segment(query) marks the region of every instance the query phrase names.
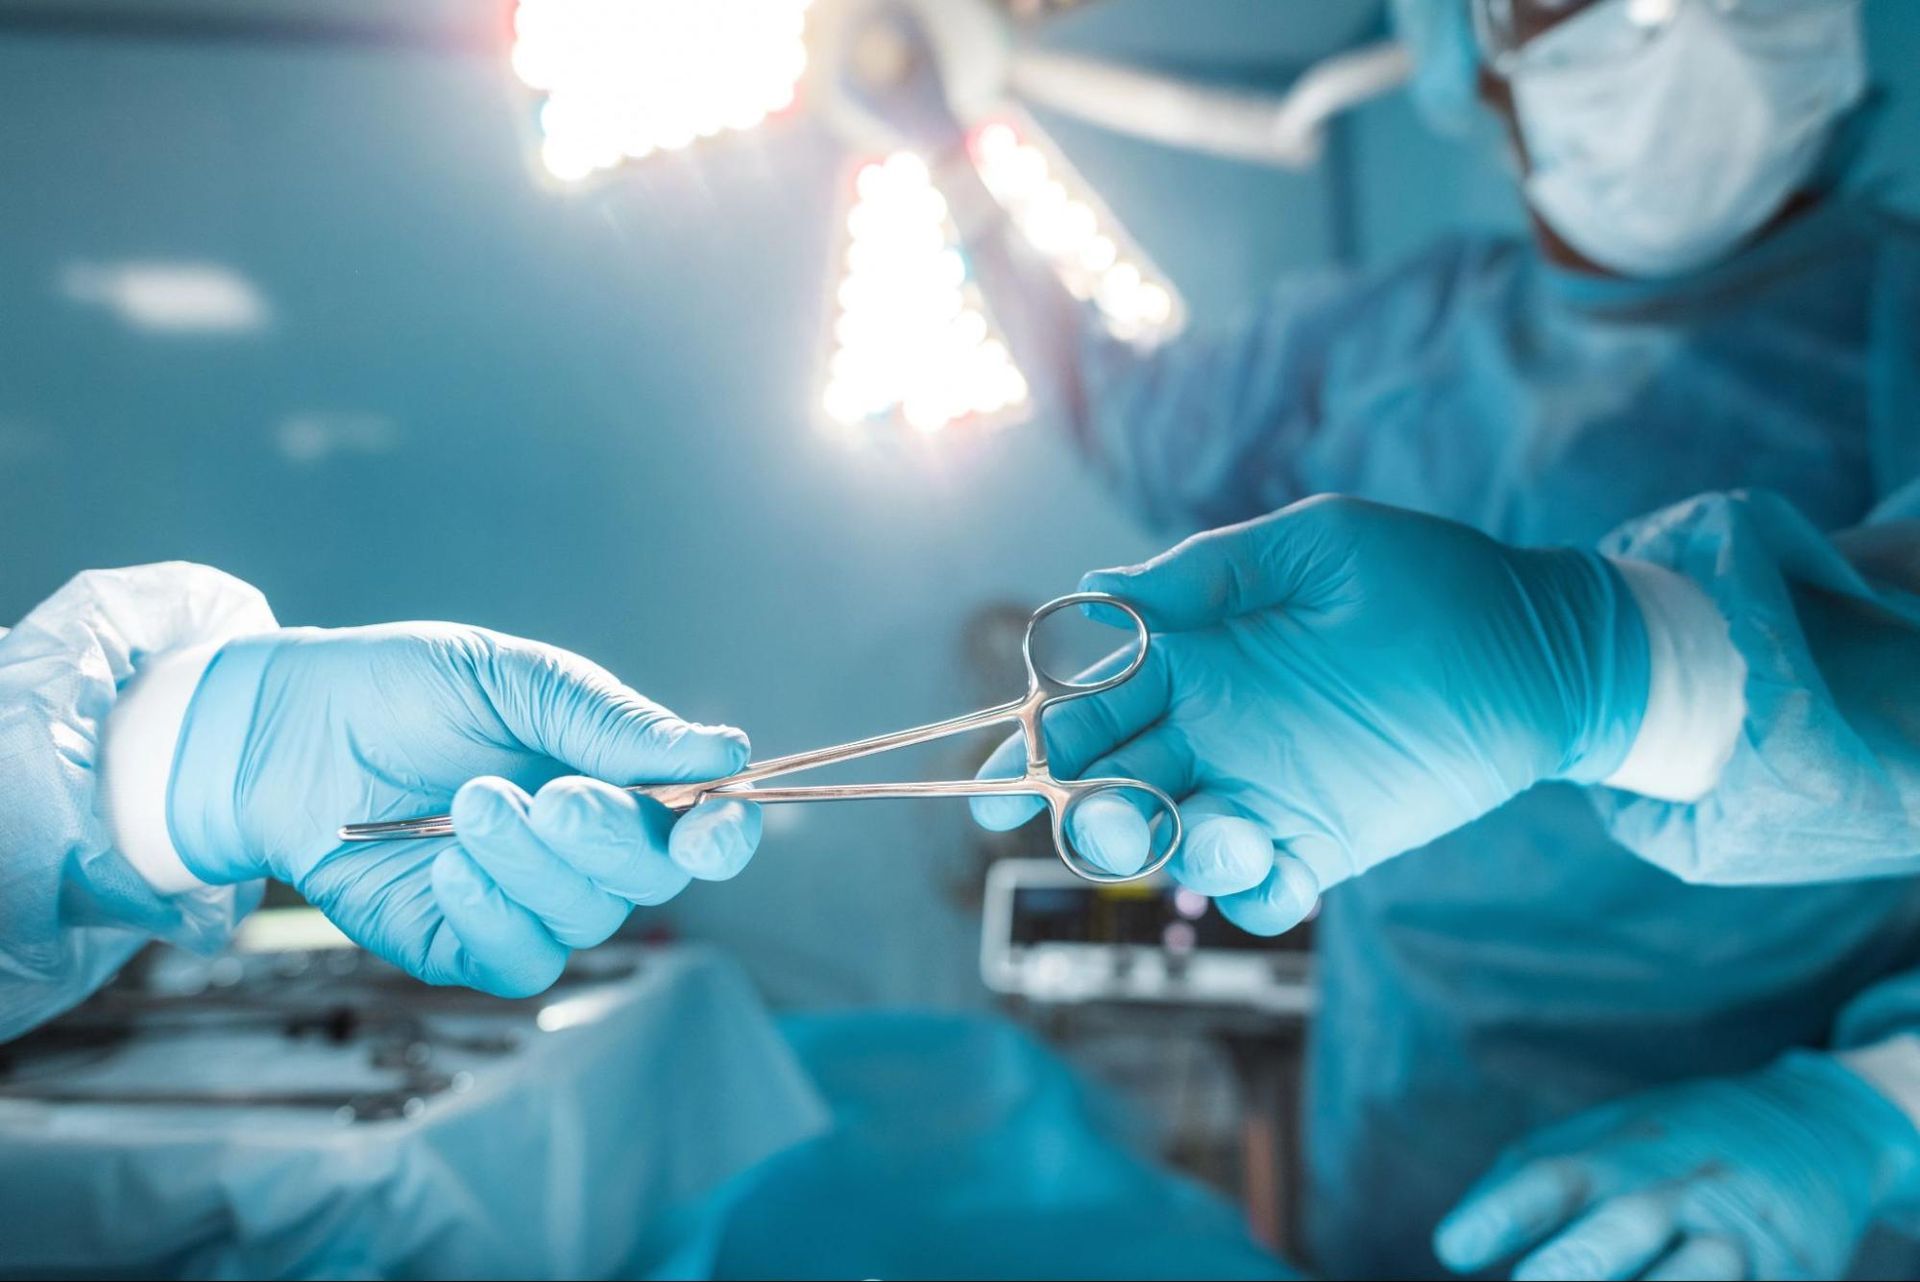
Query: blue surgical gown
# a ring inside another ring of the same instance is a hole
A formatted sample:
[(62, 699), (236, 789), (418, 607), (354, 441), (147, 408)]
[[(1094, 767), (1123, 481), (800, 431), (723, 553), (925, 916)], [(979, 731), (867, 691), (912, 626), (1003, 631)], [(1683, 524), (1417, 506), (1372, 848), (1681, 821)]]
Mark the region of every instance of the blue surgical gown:
[(203, 886), (177, 894), (158, 894), (115, 846), (101, 779), (106, 726), (120, 691), (146, 656), (206, 644), (273, 626), (273, 618), (257, 590), (207, 567), (178, 562), (81, 573), (10, 629), (0, 627), (0, 1044), (79, 1003), (154, 937), (209, 951), (223, 943), (236, 920), (259, 899), (260, 886)]
[[(1505, 1145), (1544, 1123), (1658, 1082), (1751, 1070), (1791, 1047), (1866, 1043), (1919, 1025), (1920, 904), (1920, 880), (1893, 877), (1784, 886), (1707, 885), (1700, 882), (1791, 882), (1920, 870), (1920, 724), (1915, 718), (1920, 598), (1909, 594), (1920, 563), (1920, 511), (1920, 235), (1866, 208), (1830, 203), (1713, 270), (1657, 284), (1578, 276), (1548, 268), (1528, 245), (1501, 239), (1453, 239), (1388, 272), (1286, 281), (1237, 329), (1188, 335), (1148, 353), (1104, 337), (1001, 238), (975, 244), (976, 271), (1042, 402), (1138, 510), (1162, 526), (1193, 528), (1240, 520), (1319, 491), (1343, 491), (1459, 519), (1517, 544), (1598, 544), (1687, 572), (1717, 600), (1749, 665), (1749, 724), (1715, 794), (1692, 807), (1562, 783), (1538, 787), (1474, 824), (1332, 891), (1319, 926), (1322, 1010), (1313, 1036), (1306, 1115), (1311, 1263), (1338, 1276), (1437, 1276), (1431, 1228)], [(1849, 559), (1829, 533), (1861, 525), (1878, 548)]]

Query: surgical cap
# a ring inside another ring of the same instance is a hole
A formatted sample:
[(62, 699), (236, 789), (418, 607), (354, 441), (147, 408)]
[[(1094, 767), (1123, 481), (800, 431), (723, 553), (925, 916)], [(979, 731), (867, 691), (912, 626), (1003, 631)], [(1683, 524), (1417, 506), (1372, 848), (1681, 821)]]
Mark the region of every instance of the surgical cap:
[(1416, 69), (1409, 89), (1428, 126), (1445, 135), (1464, 135), (1471, 130), (1476, 115), (1479, 56), (1467, 0), (1392, 0), (1392, 18), (1396, 34), (1412, 53)]

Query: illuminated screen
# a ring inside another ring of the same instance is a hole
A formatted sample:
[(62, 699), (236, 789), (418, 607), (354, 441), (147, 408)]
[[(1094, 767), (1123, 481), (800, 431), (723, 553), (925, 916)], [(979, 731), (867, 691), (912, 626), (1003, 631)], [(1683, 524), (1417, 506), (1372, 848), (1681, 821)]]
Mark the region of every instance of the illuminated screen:
[(1024, 887), (1015, 890), (1010, 941), (1016, 946), (1050, 943), (1074, 943), (1163, 947), (1172, 944), (1182, 950), (1216, 950), (1262, 952), (1300, 952), (1310, 949), (1312, 920), (1279, 937), (1252, 936), (1227, 921), (1207, 898), (1176, 886), (1129, 886)]

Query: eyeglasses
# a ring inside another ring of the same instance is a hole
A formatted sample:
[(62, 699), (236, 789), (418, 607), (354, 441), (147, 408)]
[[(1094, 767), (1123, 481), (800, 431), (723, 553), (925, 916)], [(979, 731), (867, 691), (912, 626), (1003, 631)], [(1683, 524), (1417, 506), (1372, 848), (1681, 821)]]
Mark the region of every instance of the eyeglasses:
[(1472, 16), (1481, 53), (1493, 70), (1507, 76), (1524, 61), (1530, 41), (1588, 9), (1617, 8), (1620, 21), (1593, 24), (1591, 35), (1580, 42), (1556, 42), (1556, 61), (1574, 60), (1589, 66), (1627, 59), (1661, 36), (1687, 4), (1707, 4), (1728, 17), (1760, 30), (1779, 19), (1826, 6), (1852, 6), (1859, 0), (1472, 0)]

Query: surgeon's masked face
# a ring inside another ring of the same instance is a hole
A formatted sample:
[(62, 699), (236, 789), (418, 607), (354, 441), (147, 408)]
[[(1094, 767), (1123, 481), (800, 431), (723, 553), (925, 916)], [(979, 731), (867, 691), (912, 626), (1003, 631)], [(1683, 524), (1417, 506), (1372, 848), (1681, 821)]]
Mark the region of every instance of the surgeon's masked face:
[(1858, 0), (1475, 0), (1480, 39), (1493, 69), (1508, 81), (1518, 133), (1527, 153), (1526, 195), (1535, 212), (1568, 246), (1597, 265), (1631, 277), (1668, 276), (1701, 267), (1727, 254), (1768, 223), (1814, 172), (1837, 120), (1864, 94), (1865, 74)]

